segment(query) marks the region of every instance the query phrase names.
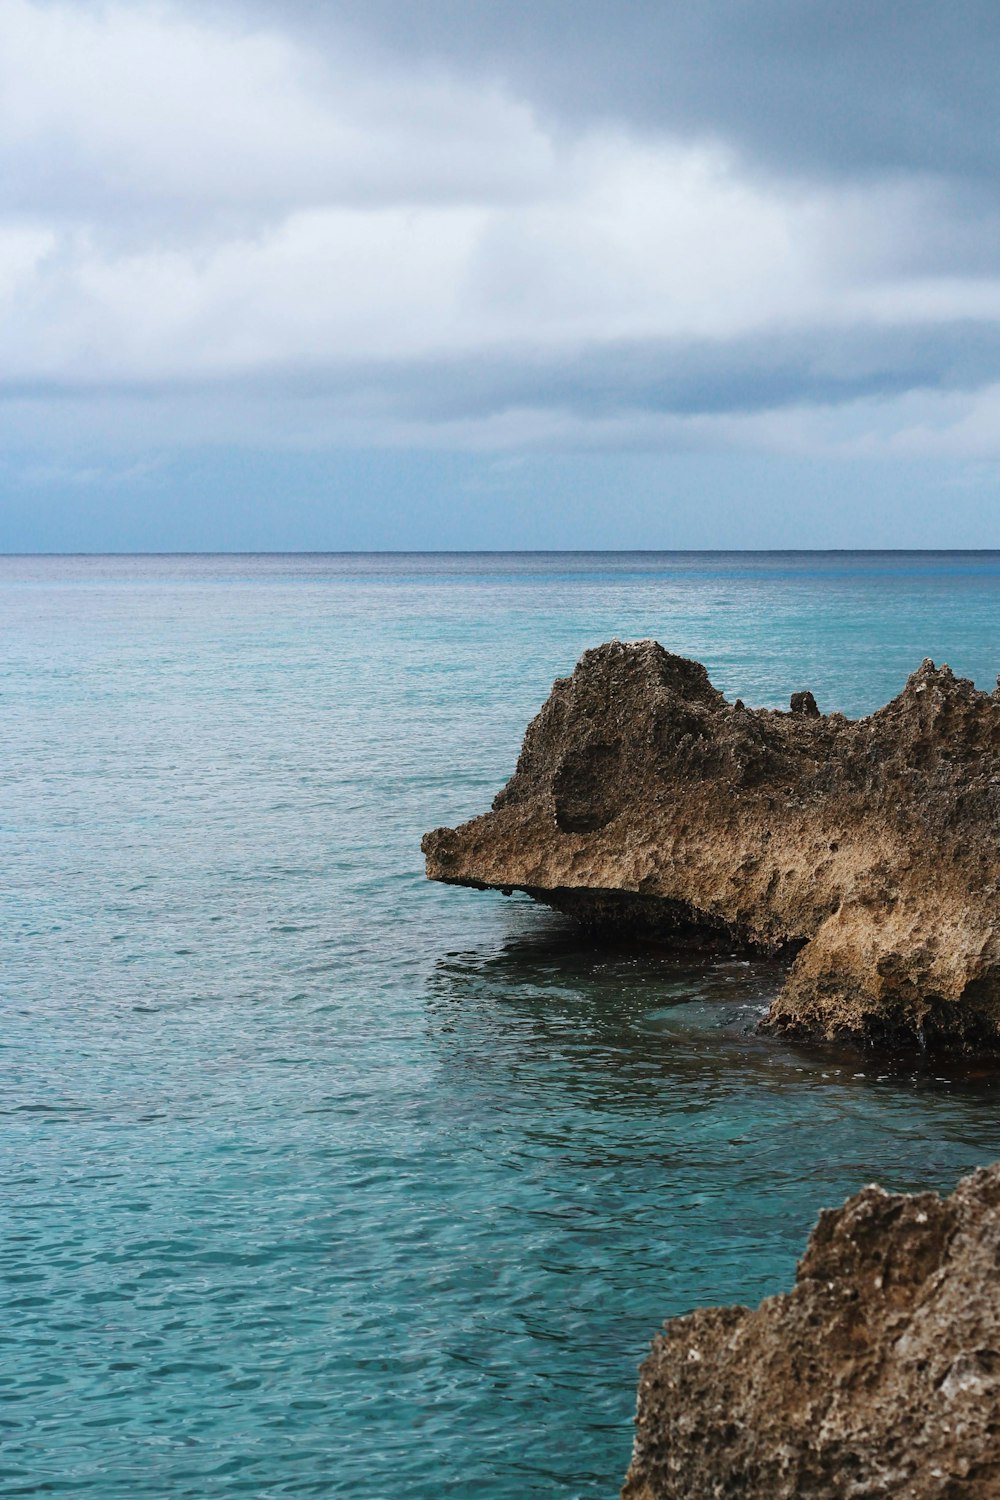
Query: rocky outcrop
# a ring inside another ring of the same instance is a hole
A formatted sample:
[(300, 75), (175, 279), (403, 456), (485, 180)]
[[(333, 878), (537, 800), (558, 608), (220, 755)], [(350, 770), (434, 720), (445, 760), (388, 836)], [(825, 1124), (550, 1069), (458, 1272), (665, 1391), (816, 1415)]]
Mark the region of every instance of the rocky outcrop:
[(607, 933), (684, 946), (736, 946), (788, 956), (790, 972), (764, 1026), (796, 1036), (963, 1050), (1000, 1050), (1000, 689), (991, 696), (928, 660), (911, 676), (899, 697), (864, 720), (822, 714), (811, 692), (794, 692), (789, 711), (752, 710), (723, 698), (700, 664), (669, 654), (654, 641), (607, 644), (584, 654), (571, 678), (561, 679), (527, 731), (515, 774), (487, 813), (456, 829), (438, 828), (423, 839), (429, 877), (450, 883), (522, 891)]
[(871, 1186), (818, 1220), (790, 1293), (769, 1299), (754, 1311), (741, 1307), (703, 1309), (667, 1323), (641, 1370), (634, 1453), (622, 1500), (855, 1500), (997, 1500), (1000, 1482), (1000, 1164), (966, 1177), (951, 1197), (891, 1195)]

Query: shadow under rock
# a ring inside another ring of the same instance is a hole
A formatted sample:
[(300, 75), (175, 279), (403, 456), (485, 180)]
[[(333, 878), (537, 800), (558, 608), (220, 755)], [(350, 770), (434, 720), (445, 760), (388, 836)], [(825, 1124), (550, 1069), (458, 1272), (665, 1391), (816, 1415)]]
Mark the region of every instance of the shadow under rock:
[(960, 1059), (944, 1061), (916, 1053), (881, 1056), (826, 1044), (797, 1043), (757, 1034), (757, 1025), (787, 976), (787, 961), (734, 954), (703, 956), (610, 944), (591, 937), (574, 922), (515, 898), (500, 942), (446, 952), (435, 962), (426, 982), (426, 1020), (446, 1068), (475, 1069), (496, 1081), (515, 1074), (522, 1088), (537, 1075), (539, 1086), (602, 1098), (609, 1107), (630, 1108), (644, 1098), (655, 1108), (665, 1089), (690, 1093), (690, 1108), (722, 1089), (866, 1088), (873, 1085), (929, 1092), (946, 1090), (955, 1106), (967, 1097), (970, 1108), (981, 1111), (984, 1094), (994, 1101), (1000, 1082), (1000, 1068)]

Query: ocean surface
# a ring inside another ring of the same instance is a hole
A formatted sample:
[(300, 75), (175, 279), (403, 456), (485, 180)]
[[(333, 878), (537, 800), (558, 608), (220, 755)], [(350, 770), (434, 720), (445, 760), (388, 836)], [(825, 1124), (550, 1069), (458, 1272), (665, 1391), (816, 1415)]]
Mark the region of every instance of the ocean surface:
[(342, 1495), (357, 1500), (613, 1496), (628, 1464), (637, 1366), (661, 1320), (702, 1303), (749, 1302), (787, 1287), (817, 1211), (874, 1179), (893, 1189), (942, 1188), (1000, 1153), (997, 1080), (987, 1072), (789, 1047), (752, 1034), (779, 978), (767, 964), (603, 952), (528, 900), (435, 887), (422, 878), (421, 833), (482, 811), (512, 771), (526, 723), (587, 646), (645, 635), (705, 662), (717, 687), (752, 704), (781, 706), (801, 687), (853, 717), (880, 706), (928, 654), (990, 689), (1000, 668), (1000, 555), (831, 553), (0, 558), (0, 1494), (155, 1499)]

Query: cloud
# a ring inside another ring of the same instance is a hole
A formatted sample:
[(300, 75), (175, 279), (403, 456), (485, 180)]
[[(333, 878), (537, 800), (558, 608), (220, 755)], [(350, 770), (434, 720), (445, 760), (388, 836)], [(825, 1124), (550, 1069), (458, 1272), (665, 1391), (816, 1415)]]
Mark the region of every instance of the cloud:
[(76, 465), (61, 462), (29, 463), (14, 469), (14, 482), (20, 486), (42, 489), (52, 488), (67, 489), (124, 486), (133, 487), (137, 484), (151, 480), (163, 466), (163, 459), (152, 459), (129, 463)]
[(827, 297), (809, 253), (811, 207), (747, 189), (705, 152), (635, 149), (624, 141), (584, 141), (565, 159), (565, 173), (549, 198), (524, 204), (361, 207), (336, 204), (290, 210), (253, 230), (180, 244), (115, 244), (88, 222), (60, 230), (21, 227), (10, 243), (7, 329), (0, 354), (0, 378), (7, 380), (159, 380), (290, 367), (516, 349), (579, 348), (595, 341), (686, 336), (719, 339), (804, 312)]
[(1000, 14), (992, 0), (962, 0), (961, 5), (942, 5), (939, 0), (909, 0), (906, 5), (873, 5), (867, 0), (714, 0), (701, 4), (603, 0), (508, 0), (421, 0), (257, 0), (260, 12), (294, 18), (314, 36), (348, 25), (390, 57), (442, 59), (485, 80), (501, 80), (551, 117), (566, 120), (612, 120), (647, 131), (722, 142), (769, 171), (817, 176), (920, 174), (972, 180), (995, 194), (1000, 155), (1000, 107), (994, 63), (1000, 41)]
[(57, 220), (144, 217), (147, 226), (161, 231), (178, 222), (188, 230), (200, 219), (250, 218), (317, 204), (397, 205), (413, 201), (464, 202), (531, 195), (548, 176), (547, 145), (529, 106), (495, 88), (473, 87), (442, 71), (389, 66), (367, 71), (343, 43), (320, 54), (282, 33), (280, 26), (232, 16), (210, 22), (178, 7), (144, 4), (43, 4), (36, 0), (0, 0), (0, 209), (29, 216), (51, 215)]
[(0, 1), (0, 422), (24, 442), (78, 444), (86, 432), (102, 448), (241, 442), (496, 447), (764, 446), (781, 451), (892, 450), (993, 454), (989, 426), (1000, 376), (1000, 207), (989, 170), (1000, 136), (986, 127), (1000, 107), (985, 89), (984, 45), (999, 27), (986, 7), (891, 9), (767, 0), (704, 6), (484, 3), (235, 3), (213, 5)]

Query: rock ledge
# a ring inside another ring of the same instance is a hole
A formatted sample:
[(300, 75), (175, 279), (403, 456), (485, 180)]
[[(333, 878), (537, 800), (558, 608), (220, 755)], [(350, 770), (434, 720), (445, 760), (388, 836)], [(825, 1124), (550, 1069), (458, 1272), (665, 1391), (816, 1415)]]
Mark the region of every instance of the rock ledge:
[(865, 720), (821, 714), (811, 692), (794, 692), (789, 711), (755, 710), (724, 700), (700, 664), (670, 654), (653, 641), (613, 642), (585, 653), (571, 677), (559, 680), (527, 731), (515, 774), (487, 813), (456, 829), (438, 828), (423, 838), (428, 877), (448, 883), (522, 891), (604, 932), (685, 947), (727, 946), (788, 955), (791, 970), (764, 1026), (794, 1036), (949, 1050), (1000, 1050), (1000, 688), (992, 696), (927, 659), (895, 699)]

